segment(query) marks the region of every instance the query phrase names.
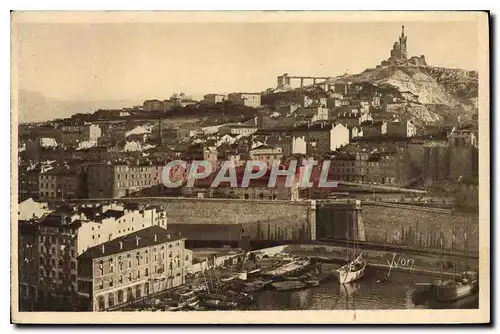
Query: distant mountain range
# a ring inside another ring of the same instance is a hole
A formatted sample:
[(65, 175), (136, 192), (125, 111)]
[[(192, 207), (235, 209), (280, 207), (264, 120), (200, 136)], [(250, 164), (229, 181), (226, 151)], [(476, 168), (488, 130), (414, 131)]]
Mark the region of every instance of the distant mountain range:
[(99, 109), (119, 109), (125, 107), (131, 107), (135, 105), (142, 104), (143, 101), (129, 100), (110, 100), (88, 101), (65, 101), (48, 98), (41, 94), (36, 92), (25, 90), (19, 90), (18, 97), (18, 109), (11, 112), (18, 112), (19, 116), (19, 122), (23, 123), (32, 122), (41, 122), (61, 118), (67, 118), (74, 114), (81, 113), (91, 113)]

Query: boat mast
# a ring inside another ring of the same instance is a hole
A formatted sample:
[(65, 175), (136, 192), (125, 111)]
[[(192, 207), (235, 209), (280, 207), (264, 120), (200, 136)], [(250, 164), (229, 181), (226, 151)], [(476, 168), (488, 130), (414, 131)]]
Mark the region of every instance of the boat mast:
[(467, 232), (468, 225), (466, 221), (464, 231), (464, 245), (466, 260), (465, 271), (467, 271), (469, 270), (468, 259), (468, 237)]
[(353, 258), (356, 258), (357, 254), (356, 245), (357, 247), (357, 240), (356, 221), (354, 221), (352, 222), (353, 226), (353, 230), (352, 234), (353, 242)]
[(455, 222), (453, 220), (453, 228), (452, 233), (453, 231), (452, 240), (452, 247), (454, 263), (453, 264), (453, 280), (455, 283), (456, 277), (456, 238)]
[(440, 267), (441, 285), (443, 282), (443, 277), (444, 253), (444, 248), (443, 231), (443, 226), (441, 225), (440, 239), (441, 253), (441, 263)]
[(348, 225), (348, 221), (346, 224), (345, 235), (346, 257), (347, 261), (349, 261), (349, 242)]

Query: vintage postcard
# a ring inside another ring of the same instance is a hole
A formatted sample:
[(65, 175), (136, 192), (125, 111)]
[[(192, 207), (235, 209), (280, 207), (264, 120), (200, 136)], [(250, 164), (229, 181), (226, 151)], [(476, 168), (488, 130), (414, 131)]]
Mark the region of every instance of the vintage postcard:
[(490, 321), (489, 74), (489, 14), (485, 12), (48, 12), (13, 11), (11, 15), (12, 75), (12, 321), (18, 323), (147, 323), (155, 324), (224, 323), (262, 324), (451, 323), (486, 323)]

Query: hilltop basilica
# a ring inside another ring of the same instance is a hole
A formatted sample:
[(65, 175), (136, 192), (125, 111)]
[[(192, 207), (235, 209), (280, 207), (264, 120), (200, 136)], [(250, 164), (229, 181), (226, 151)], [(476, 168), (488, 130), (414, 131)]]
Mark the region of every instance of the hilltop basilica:
[(404, 26), (402, 26), (401, 34), (399, 37), (399, 41), (395, 42), (392, 49), (390, 53), (390, 57), (382, 62), (378, 67), (390, 66), (394, 65), (413, 66), (426, 66), (426, 60), (424, 55), (418, 56), (414, 56), (408, 59), (407, 56), (407, 37), (404, 31)]

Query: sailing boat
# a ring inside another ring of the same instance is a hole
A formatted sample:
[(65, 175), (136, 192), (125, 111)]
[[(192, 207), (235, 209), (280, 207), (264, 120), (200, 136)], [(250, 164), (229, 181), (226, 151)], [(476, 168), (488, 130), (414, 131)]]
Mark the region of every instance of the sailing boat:
[[(356, 224), (353, 224), (353, 259), (345, 265), (335, 271), (336, 276), (338, 277), (339, 283), (343, 284), (355, 281), (363, 277), (366, 265), (366, 263), (363, 257), (362, 253), (356, 255), (356, 245), (357, 237), (356, 228)], [(346, 244), (348, 240), (348, 234), (346, 228)]]
[[(466, 256), (466, 271), (457, 277), (456, 268), (456, 257), (455, 246), (456, 242), (455, 237), (455, 226), (453, 226), (452, 247), (454, 254), (454, 265), (453, 280), (441, 280), (431, 285), (431, 295), (441, 302), (451, 302), (459, 300), (478, 292), (478, 277), (477, 272), (471, 271), (468, 270), (468, 257), (467, 234), (467, 226), (465, 226), (464, 233), (464, 237)], [(443, 252), (443, 238), (441, 234), (441, 246)]]

